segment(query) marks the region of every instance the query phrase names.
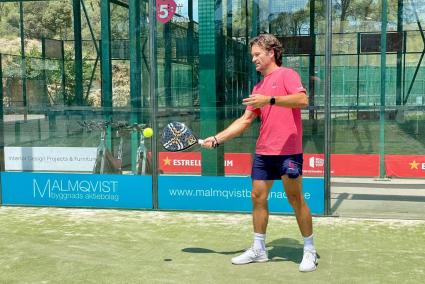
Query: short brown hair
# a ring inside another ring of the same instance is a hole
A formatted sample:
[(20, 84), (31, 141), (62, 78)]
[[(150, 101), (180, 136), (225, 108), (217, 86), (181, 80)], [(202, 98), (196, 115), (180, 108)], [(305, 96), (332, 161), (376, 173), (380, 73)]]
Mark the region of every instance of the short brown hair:
[(282, 66), (282, 59), (283, 49), (282, 45), (278, 39), (273, 35), (272, 34), (264, 33), (266, 34), (261, 34), (256, 37), (252, 39), (251, 39), (249, 43), (251, 48), (255, 44), (263, 48), (268, 51), (272, 50), (274, 51), (274, 55), (275, 61), (278, 66)]

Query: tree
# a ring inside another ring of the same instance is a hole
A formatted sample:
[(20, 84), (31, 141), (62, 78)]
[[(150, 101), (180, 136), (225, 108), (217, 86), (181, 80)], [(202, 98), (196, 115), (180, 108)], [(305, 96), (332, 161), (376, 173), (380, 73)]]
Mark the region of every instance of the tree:
[[(23, 2), (24, 18), (24, 29), (25, 37), (28, 38), (40, 39), (44, 37), (61, 39), (65, 39), (69, 37), (69, 33), (72, 32), (72, 8), (70, 2), (63, 3), (63, 1), (38, 1), (36, 2)], [(11, 34), (11, 29), (19, 34), (20, 24), (19, 3), (0, 3), (0, 36)]]
[(339, 31), (341, 34), (344, 30), (344, 23), (347, 19), (348, 15), (350, 15), (352, 12), (352, 7), (350, 6), (351, 2), (351, 0), (337, 0), (335, 1), (334, 10), (335, 8), (336, 12), (339, 12), (339, 16), (340, 20), (339, 24)]
[(72, 8), (69, 4), (66, 5), (60, 1), (50, 3), (45, 12), (42, 19), (42, 23), (45, 28), (47, 37), (63, 39), (67, 39), (69, 36), (68, 32), (72, 31)]
[(24, 7), (24, 33), (26, 38), (30, 38), (39, 39), (47, 36), (46, 34), (46, 30), (43, 24), (42, 25), (44, 12), (46, 11), (49, 2), (25, 2)]
[(303, 33), (303, 29), (304, 27), (308, 28), (309, 24), (309, 9), (305, 8), (297, 11), (295, 13), (291, 13), (285, 12), (279, 14), (276, 19), (275, 19), (270, 22), (271, 26), (271, 31), (269, 32), (285, 35), (298, 35)]

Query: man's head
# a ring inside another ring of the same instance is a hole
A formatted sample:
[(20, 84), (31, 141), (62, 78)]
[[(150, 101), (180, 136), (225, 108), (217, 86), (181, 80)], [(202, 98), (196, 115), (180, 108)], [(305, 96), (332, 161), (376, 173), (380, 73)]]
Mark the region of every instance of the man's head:
[(277, 38), (271, 34), (261, 34), (250, 41), (252, 61), (256, 66), (256, 70), (262, 73), (273, 63), (277, 65), (277, 66), (281, 66), (282, 60), (283, 49), (281, 44)]

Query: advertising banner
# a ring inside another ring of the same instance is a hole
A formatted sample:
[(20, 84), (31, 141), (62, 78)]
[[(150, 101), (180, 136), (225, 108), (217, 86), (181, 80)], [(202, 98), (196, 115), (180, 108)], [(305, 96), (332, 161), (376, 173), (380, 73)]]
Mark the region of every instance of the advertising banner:
[(373, 154), (331, 154), (331, 167), (333, 170), (332, 176), (344, 176), (367, 177), (374, 177), (379, 176), (379, 155)]
[[(4, 147), (5, 170), (17, 172), (38, 172), (91, 173), (95, 162), (97, 149), (93, 147)], [(380, 175), (380, 159), (378, 154), (331, 154), (331, 175), (335, 177), (376, 177)], [(201, 152), (159, 152), (158, 166), (161, 174), (180, 174), (201, 175)], [(386, 176), (393, 177), (423, 178), (425, 174), (425, 155), (385, 155)], [(224, 153), (225, 176), (250, 176), (252, 161), (252, 153)], [(316, 154), (304, 153), (303, 177), (324, 177), (324, 154)]]
[[(331, 154), (331, 176), (375, 177), (379, 175), (379, 155), (373, 154)], [(159, 152), (159, 165), (161, 173), (170, 174), (201, 174), (201, 152)], [(234, 175), (249, 176), (251, 172), (252, 158), (252, 154), (248, 153), (225, 153), (225, 175)], [(303, 175), (306, 177), (323, 177), (324, 173), (324, 154), (304, 154)]]
[[(379, 176), (379, 155), (373, 154), (331, 154), (331, 176), (344, 176), (367, 177), (372, 177)], [(304, 154), (303, 175), (306, 176), (324, 176), (324, 154)]]
[(1, 172), (2, 192), (2, 204), (7, 205), (59, 206), (64, 207), (85, 207), (108, 208), (130, 208), (134, 209), (143, 208), (152, 208), (152, 176), (107, 175), (83, 174), (32, 173), (23, 173)]
[(4, 149), (5, 171), (39, 171), (62, 172), (92, 172), (96, 158), (97, 148), (95, 147), (5, 147)]
[[(251, 212), (252, 208), (251, 195), (251, 177), (216, 177), (194, 176), (158, 176), (158, 200), (160, 209), (187, 210), (237, 211), (244, 212)], [(313, 214), (324, 214), (324, 183), (323, 178), (303, 178), (303, 192), (305, 200), (309, 205)], [(270, 212), (281, 213), (289, 213), (293, 212), (291, 207), (283, 190), (282, 182), (276, 180), (269, 194), (269, 208)]]
[(390, 177), (398, 177), (425, 178), (425, 155), (385, 155), (385, 161), (386, 175)]
[[(201, 152), (159, 152), (159, 166), (161, 173), (172, 174), (172, 173), (189, 174), (201, 174)], [(251, 171), (252, 155), (247, 153), (224, 153), (224, 161), (225, 175), (250, 175)]]

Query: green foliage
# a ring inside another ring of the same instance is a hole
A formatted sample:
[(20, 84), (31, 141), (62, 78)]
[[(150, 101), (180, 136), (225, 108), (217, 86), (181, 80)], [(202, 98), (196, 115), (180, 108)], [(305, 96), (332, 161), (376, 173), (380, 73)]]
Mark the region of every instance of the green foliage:
[(125, 39), (129, 37), (129, 19), (128, 10), (120, 6), (114, 5), (113, 4), (111, 11), (111, 38), (114, 39)]
[(46, 2), (30, 2), (25, 5), (24, 19), (25, 35), (28, 38), (35, 38), (39, 39), (44, 37), (51, 38), (58, 38), (62, 39), (68, 37), (67, 33), (72, 31), (71, 25), (72, 23), (72, 11), (71, 6), (60, 1), (50, 1)]
[[(25, 75), (27, 79), (35, 79), (40, 77), (42, 73), (43, 67), (43, 63), (41, 59), (41, 53), (35, 46), (31, 46), (26, 52), (25, 65), (26, 69), (26, 73)], [(7, 78), (22, 78), (22, 61), (21, 56), (8, 56), (4, 58), (2, 63), (3, 71), (3, 76)]]
[(41, 52), (37, 47), (33, 46), (28, 50), (26, 52), (26, 77), (29, 79), (33, 79), (40, 78), (43, 76), (44, 64), (43, 60), (41, 58)]
[[(72, 1), (36, 1), (34, 2), (23, 2), (24, 18), (24, 29), (25, 37), (28, 38), (40, 39), (44, 37), (50, 38), (65, 39), (69, 38), (72, 33)], [(13, 34), (19, 37), (20, 23), (19, 3), (18, 2), (6, 3), (0, 3), (0, 36), (3, 37)]]
[(24, 33), (27, 38), (34, 38), (39, 39), (47, 36), (46, 30), (43, 24), (43, 16), (45, 13), (48, 3), (44, 2), (29, 2), (24, 5)]
[[(65, 88), (65, 105), (76, 105), (75, 88), (75, 74), (74, 58), (73, 49), (66, 49), (64, 54), (65, 58), (64, 71), (65, 69), (65, 79), (66, 83)], [(83, 58), (83, 85), (87, 86), (90, 81), (90, 77), (93, 67), (88, 58)], [(83, 105), (91, 105), (92, 101), (84, 96), (83, 97)], [(56, 75), (62, 75), (60, 73)], [(57, 81), (60, 82), (60, 80)]]
[(60, 1), (55, 2), (51, 2), (47, 8), (43, 16), (42, 23), (46, 30), (46, 36), (52, 38), (58, 37), (61, 39), (65, 39), (69, 37), (69, 35), (72, 31), (72, 7), (69, 5), (65, 5)]

